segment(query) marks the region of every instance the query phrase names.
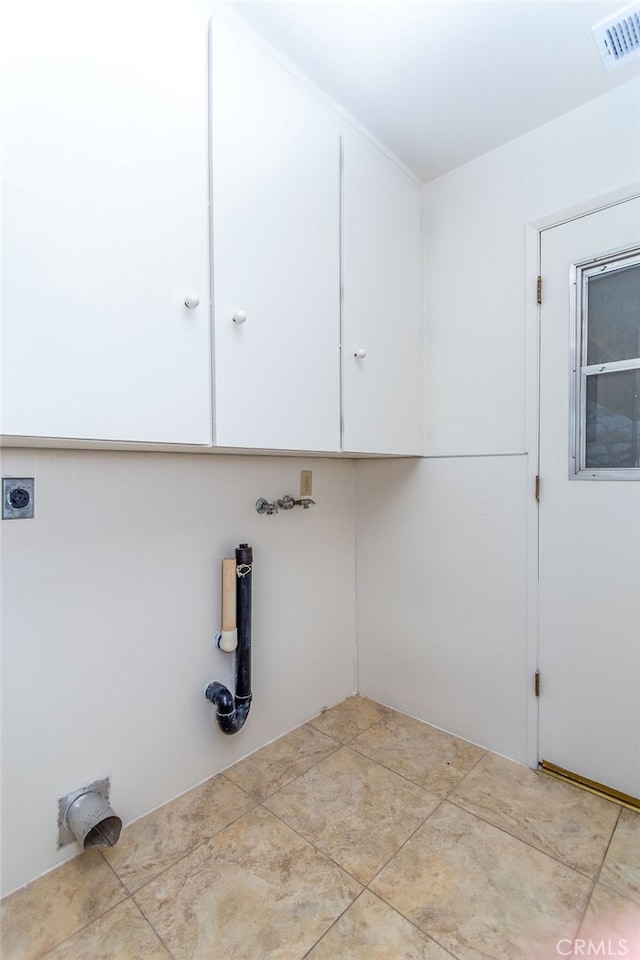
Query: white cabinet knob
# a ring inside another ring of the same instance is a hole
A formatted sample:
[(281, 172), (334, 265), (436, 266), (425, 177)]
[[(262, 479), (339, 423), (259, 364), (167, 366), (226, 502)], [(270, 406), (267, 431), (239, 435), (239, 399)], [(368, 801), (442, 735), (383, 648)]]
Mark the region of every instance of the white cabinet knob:
[(198, 297), (194, 295), (187, 295), (184, 300), (185, 306), (189, 309), (194, 309), (198, 307), (200, 301)]
[(240, 310), (236, 310), (234, 313), (232, 318), (234, 323), (241, 324), (245, 323), (247, 319), (247, 315), (244, 311)]
[(354, 354), (355, 358), (360, 360), (365, 358), (367, 354), (366, 355), (366, 350), (362, 348), (359, 348)]

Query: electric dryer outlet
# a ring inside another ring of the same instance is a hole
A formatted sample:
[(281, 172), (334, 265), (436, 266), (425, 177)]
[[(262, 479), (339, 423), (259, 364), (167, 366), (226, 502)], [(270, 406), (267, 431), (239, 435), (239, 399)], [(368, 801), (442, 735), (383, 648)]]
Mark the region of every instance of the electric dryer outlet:
[(34, 478), (22, 478), (2, 477), (2, 519), (28, 519), (34, 517)]

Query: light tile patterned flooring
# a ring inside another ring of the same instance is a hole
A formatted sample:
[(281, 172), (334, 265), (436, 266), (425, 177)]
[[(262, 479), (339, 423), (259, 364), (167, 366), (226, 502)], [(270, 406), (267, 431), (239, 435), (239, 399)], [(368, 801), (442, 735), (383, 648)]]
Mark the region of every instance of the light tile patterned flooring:
[(570, 956), (625, 957), (640, 960), (640, 814), (513, 763), (364, 698), (354, 696), (124, 830), (116, 848), (95, 848), (3, 900), (2, 960), (210, 960), (303, 960), (550, 960)]

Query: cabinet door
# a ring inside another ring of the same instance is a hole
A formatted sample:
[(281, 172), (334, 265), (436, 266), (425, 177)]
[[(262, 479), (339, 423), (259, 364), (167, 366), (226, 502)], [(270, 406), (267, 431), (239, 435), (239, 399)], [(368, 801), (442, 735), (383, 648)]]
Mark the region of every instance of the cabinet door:
[[(339, 450), (340, 435), (339, 273), (340, 255), (340, 132), (334, 114), (290, 73), (251, 40), (214, 19), (211, 32), (213, 229), (216, 441), (217, 445), (306, 450)], [(233, 322), (238, 310), (247, 315), (243, 323)]]
[(419, 455), (423, 448), (422, 301), (421, 188), (356, 131), (346, 131), (344, 144), (343, 197), (343, 450), (350, 452)]
[[(53, 4), (12, 4), (3, 21), (7, 78), (5, 93), (4, 224), (3, 434), (205, 444), (210, 441), (210, 350), (207, 179), (206, 21), (161, 4), (152, 16), (150, 6), (113, 0), (106, 8), (62, 0)], [(185, 307), (186, 294), (200, 298), (196, 309)]]

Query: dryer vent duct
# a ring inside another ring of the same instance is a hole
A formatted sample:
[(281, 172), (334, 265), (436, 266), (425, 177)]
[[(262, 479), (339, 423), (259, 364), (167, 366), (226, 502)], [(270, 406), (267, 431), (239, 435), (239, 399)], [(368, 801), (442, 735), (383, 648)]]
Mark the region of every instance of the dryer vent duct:
[(118, 841), (122, 827), (122, 821), (109, 806), (109, 779), (105, 778), (75, 791), (58, 801), (58, 848), (76, 840), (83, 850), (95, 845), (114, 846)]
[(606, 71), (610, 71), (640, 57), (640, 3), (635, 3), (624, 8), (592, 28), (592, 32)]

